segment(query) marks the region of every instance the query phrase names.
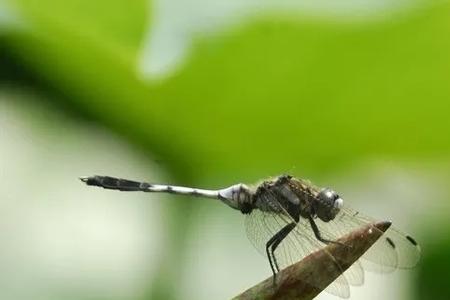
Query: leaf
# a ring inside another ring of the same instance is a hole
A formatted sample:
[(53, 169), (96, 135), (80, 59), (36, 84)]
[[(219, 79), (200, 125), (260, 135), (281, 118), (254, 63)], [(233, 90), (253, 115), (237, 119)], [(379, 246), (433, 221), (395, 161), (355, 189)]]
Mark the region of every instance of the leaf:
[[(34, 30), (21, 35), (8, 37), (4, 44), (12, 49), (12, 53), (36, 73), (36, 78), (63, 92), (75, 112), (81, 112), (106, 125), (153, 154), (177, 177), (196, 182), (216, 183), (218, 179), (252, 181), (264, 175), (273, 175), (299, 167), (295, 172), (316, 178), (367, 158), (380, 157), (403, 159), (422, 157), (449, 158), (450, 139), (441, 138), (448, 132), (447, 115), (450, 92), (447, 75), (450, 64), (450, 40), (441, 38), (449, 35), (450, 4), (446, 3), (377, 21), (350, 23), (305, 19), (293, 12), (290, 19), (276, 13), (251, 19), (244, 24), (225, 30), (225, 34), (198, 38), (194, 43), (191, 56), (176, 75), (161, 82), (144, 82), (137, 75), (137, 58), (139, 39), (144, 31), (142, 14), (134, 20), (123, 21), (126, 33), (102, 33), (114, 25), (114, 16), (121, 16), (120, 6), (110, 11), (106, 2), (99, 18), (78, 17), (78, 11), (59, 4), (57, 13), (52, 13), (50, 1), (29, 7), (27, 0), (23, 0), (21, 8)], [(140, 3), (134, 10), (145, 7)], [(131, 42), (123, 37), (130, 36)]]

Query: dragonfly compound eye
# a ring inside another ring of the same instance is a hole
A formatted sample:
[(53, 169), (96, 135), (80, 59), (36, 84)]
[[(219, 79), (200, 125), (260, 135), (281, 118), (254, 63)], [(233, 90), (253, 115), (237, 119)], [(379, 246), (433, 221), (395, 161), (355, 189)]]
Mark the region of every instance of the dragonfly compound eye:
[(332, 220), (338, 214), (340, 210), (343, 205), (343, 199), (339, 197), (339, 195), (333, 190), (328, 188), (324, 188), (318, 195), (318, 202), (316, 205), (316, 213), (319, 218), (326, 222)]

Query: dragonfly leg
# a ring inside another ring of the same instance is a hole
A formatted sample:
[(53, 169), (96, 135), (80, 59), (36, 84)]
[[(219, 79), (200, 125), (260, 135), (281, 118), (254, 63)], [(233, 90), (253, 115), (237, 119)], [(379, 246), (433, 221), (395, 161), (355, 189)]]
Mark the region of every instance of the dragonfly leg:
[(316, 239), (323, 243), (328, 244), (332, 243), (344, 246), (347, 246), (339, 242), (326, 239), (322, 237), (319, 229), (313, 218), (311, 216), (308, 218)]
[(290, 223), (285, 226), (274, 235), (266, 244), (266, 250), (270, 265), (275, 278), (277, 272), (279, 272), (279, 268), (274, 252), (279, 245), (290, 232), (295, 228), (296, 224), (297, 223), (293, 222), (291, 223)]

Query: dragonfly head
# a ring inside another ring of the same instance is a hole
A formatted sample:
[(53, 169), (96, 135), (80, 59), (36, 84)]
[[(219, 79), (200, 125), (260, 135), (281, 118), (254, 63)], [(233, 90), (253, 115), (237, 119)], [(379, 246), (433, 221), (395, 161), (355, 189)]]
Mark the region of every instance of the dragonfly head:
[(343, 200), (334, 190), (327, 188), (323, 188), (318, 195), (318, 200), (315, 208), (315, 212), (319, 218), (325, 222), (327, 222), (334, 219), (339, 212), (343, 205)]

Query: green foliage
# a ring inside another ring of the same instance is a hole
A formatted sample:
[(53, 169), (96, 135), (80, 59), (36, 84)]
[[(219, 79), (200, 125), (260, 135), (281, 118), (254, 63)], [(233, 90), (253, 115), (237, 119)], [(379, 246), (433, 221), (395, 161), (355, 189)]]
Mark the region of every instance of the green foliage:
[(47, 81), (61, 89), (76, 106), (154, 152), (173, 171), (182, 169), (180, 176), (213, 182), (218, 177), (233, 179), (236, 170), (250, 180), (258, 178), (261, 174), (274, 175), (298, 165), (296, 172), (309, 174), (327, 172), (365, 157), (376, 156), (396, 157), (404, 159), (427, 156), (447, 157), (450, 149), (450, 139), (442, 137), (448, 131), (449, 87), (446, 83), (450, 60), (450, 39), (441, 38), (449, 35), (449, 4), (388, 20), (363, 23), (304, 21), (270, 15), (256, 18), (213, 38), (199, 38), (189, 60), (181, 71), (168, 80), (154, 84), (141, 81), (136, 74), (136, 57), (138, 42), (143, 33), (145, 7), (142, 2), (108, 4), (108, 10), (101, 10), (102, 4), (76, 1), (60, 4), (51, 1), (23, 1), (20, 6), (35, 30), (7, 39), (16, 49), (16, 53)]
[(450, 240), (444, 233), (440, 238), (436, 244), (427, 248), (431, 251), (424, 253), (422, 262), (419, 267), (418, 278), (417, 282), (419, 283), (415, 290), (417, 292), (416, 299), (431, 299), (442, 300), (450, 298), (450, 287), (447, 280), (450, 278), (450, 261), (448, 257), (448, 254), (450, 250)]

